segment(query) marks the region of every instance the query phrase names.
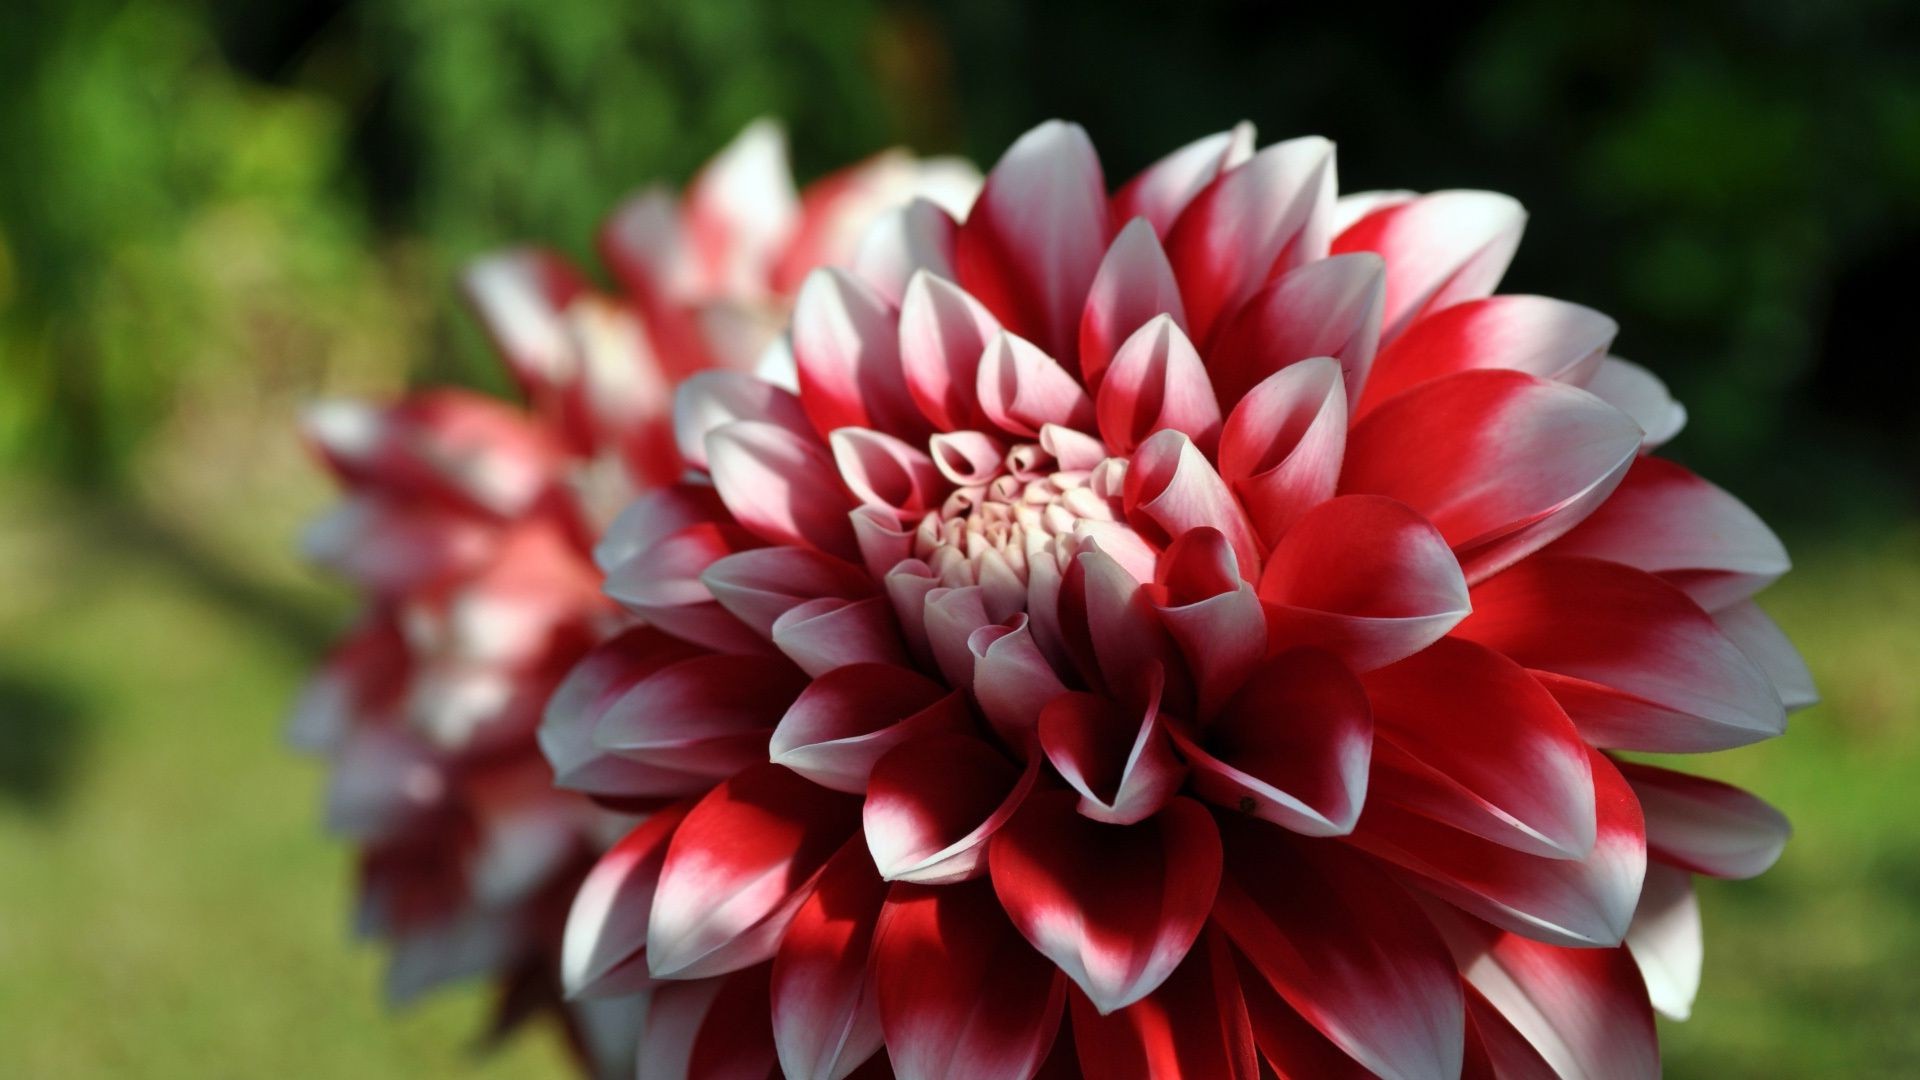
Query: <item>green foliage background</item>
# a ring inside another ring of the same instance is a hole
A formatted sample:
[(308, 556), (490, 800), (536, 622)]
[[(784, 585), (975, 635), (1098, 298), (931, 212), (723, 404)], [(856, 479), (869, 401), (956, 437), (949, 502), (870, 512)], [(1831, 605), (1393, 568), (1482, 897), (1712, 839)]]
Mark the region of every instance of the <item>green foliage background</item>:
[(0, 1047), (0, 1075), (533, 1075), (558, 1068), (552, 1039), (535, 1035), (484, 1061), (467, 1040), (481, 1002), (457, 993), (393, 1019), (379, 1015), (373, 954), (345, 943), (346, 859), (315, 831), (318, 772), (277, 745), (280, 713), (346, 602), (291, 559), (291, 536), (326, 494), (290, 436), (291, 409), (318, 392), (388, 393), (418, 380), (502, 385), (449, 284), (461, 261), (506, 242), (537, 238), (586, 257), (593, 226), (618, 197), (652, 179), (680, 180), (755, 115), (785, 118), (803, 178), (895, 142), (990, 160), (1020, 130), (1051, 114), (1085, 122), (1117, 180), (1178, 143), (1246, 117), (1270, 137), (1317, 130), (1339, 140), (1344, 188), (1485, 186), (1517, 194), (1534, 214), (1508, 286), (1591, 303), (1621, 319), (1620, 350), (1666, 376), (1694, 414), (1675, 451), (1779, 521), (1802, 565), (1768, 604), (1806, 649), (1828, 699), (1783, 740), (1712, 764), (1780, 801), (1801, 829), (1782, 866), (1760, 882), (1706, 889), (1710, 934), (1707, 982), (1695, 1020), (1665, 1029), (1676, 1076), (1904, 1075), (1919, 1072), (1920, 837), (1909, 827), (1920, 770), (1920, 552), (1912, 414), (1920, 383), (1908, 313), (1920, 224), (1920, 8), (1896, 1), (1568, 5), (1522, 0), (1392, 9), (1193, 0), (1174, 8), (1083, 0), (64, 0), (15, 0), (0, 11)]

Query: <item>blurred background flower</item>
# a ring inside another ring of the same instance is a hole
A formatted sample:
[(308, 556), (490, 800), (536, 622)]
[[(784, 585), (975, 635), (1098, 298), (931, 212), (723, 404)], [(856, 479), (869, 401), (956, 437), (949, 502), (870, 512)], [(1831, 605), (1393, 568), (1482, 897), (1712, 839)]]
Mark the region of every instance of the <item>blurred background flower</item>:
[(802, 180), (893, 143), (988, 158), (1037, 120), (1059, 114), (1086, 124), (1119, 177), (1172, 146), (1246, 117), (1274, 136), (1315, 131), (1339, 138), (1342, 188), (1475, 186), (1514, 193), (1533, 213), (1508, 289), (1568, 297), (1620, 320), (1619, 351), (1662, 374), (1693, 415), (1671, 453), (1734, 491), (1781, 529), (1801, 568), (1762, 601), (1803, 646), (1826, 698), (1780, 741), (1715, 760), (1718, 772), (1764, 792), (1795, 820), (1799, 836), (1773, 874), (1735, 889), (1702, 888), (1710, 939), (1701, 1008), (1663, 1033), (1672, 1075), (1902, 1074), (1919, 1069), (1920, 833), (1909, 827), (1920, 773), (1920, 448), (1908, 420), (1920, 387), (1900, 286), (1920, 249), (1920, 12), (1892, 0), (1611, 5), (1572, 16), (1547, 0), (1498, 0), (1408, 13), (1191, 0), (1178, 19), (1090, 0), (283, 0), (24, 0), (0, 18), (0, 695), (0, 1063), (17, 1075), (530, 1075), (561, 1068), (559, 1038), (541, 1033), (483, 1061), (470, 1052), (482, 995), (454, 995), (384, 1018), (373, 951), (346, 949), (348, 857), (312, 829), (322, 778), (282, 750), (281, 722), (303, 671), (348, 615), (348, 599), (297, 563), (291, 537), (327, 495), (292, 434), (295, 407), (319, 394), (384, 395), (426, 381), (505, 389), (479, 332), (455, 301), (455, 269), (474, 254), (519, 240), (547, 241), (585, 261), (601, 213), (646, 181), (680, 181), (755, 115), (785, 118)]

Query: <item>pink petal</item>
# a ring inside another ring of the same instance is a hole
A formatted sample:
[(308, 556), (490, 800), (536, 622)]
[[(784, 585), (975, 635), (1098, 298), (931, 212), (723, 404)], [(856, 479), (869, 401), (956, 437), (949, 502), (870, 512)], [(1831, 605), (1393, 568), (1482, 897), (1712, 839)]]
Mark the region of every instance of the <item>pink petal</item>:
[(1457, 916), (1439, 921), (1467, 981), (1497, 1015), (1528, 1041), (1556, 1076), (1582, 1078), (1659, 1077), (1660, 1061), (1652, 1012), (1640, 974), (1626, 948), (1562, 948), (1514, 934), (1505, 934)]
[(1671, 440), (1685, 427), (1687, 410), (1673, 398), (1664, 382), (1642, 366), (1609, 355), (1603, 359), (1598, 369), (1585, 385), (1589, 391), (1630, 416), (1644, 432), (1643, 449), (1656, 448)]
[(993, 623), (983, 604), (983, 590), (976, 585), (957, 588), (935, 587), (926, 593), (923, 612), (925, 631), (932, 654), (950, 686), (967, 687), (972, 684), (974, 656), (968, 645), (969, 638), (976, 630)]
[(774, 1040), (782, 1074), (795, 1080), (843, 1080), (882, 1048), (878, 1003), (868, 984), (867, 970), (872, 938), (889, 888), (875, 872), (863, 846), (857, 840), (844, 846), (824, 868), (817, 886), (787, 927), (774, 961), (771, 976), (771, 1010)]
[(1083, 992), (1070, 994), (1072, 1025), (1080, 1075), (1108, 1080), (1150, 1080), (1154, 1078), (1201, 1080), (1258, 1080), (1259, 1070), (1234, 952), (1221, 933), (1213, 929), (1196, 942), (1184, 961), (1153, 994), (1125, 1008), (1104, 1016)]
[(932, 458), (943, 476), (957, 486), (984, 485), (996, 476), (1005, 458), (1005, 451), (999, 441), (978, 431), (953, 431), (933, 435), (929, 442)]
[(1516, 201), (1499, 193), (1445, 190), (1379, 209), (1359, 219), (1332, 241), (1332, 252), (1375, 251), (1385, 258), (1388, 272), (1382, 344), (1392, 343), (1421, 314), (1492, 294), (1518, 246), (1527, 214)]
[(1714, 612), (1715, 624), (1766, 674), (1788, 711), (1810, 706), (1819, 702), (1819, 695), (1812, 676), (1800, 654), (1778, 625), (1755, 602), (1745, 601)]
[(843, 427), (834, 431), (828, 440), (843, 483), (863, 505), (881, 507), (902, 515), (920, 515), (942, 502), (950, 488), (928, 454), (891, 435), (858, 427)]
[(1582, 558), (1541, 555), (1479, 585), (1472, 591), (1473, 614), (1455, 629), (1456, 635), (1497, 649), (1531, 670), (1555, 694), (1588, 741), (1603, 747), (1670, 752), (1690, 752), (1730, 748), (1778, 735), (1785, 729), (1785, 710), (1770, 681), (1702, 609), (1673, 586), (1632, 567)]
[(1337, 836), (1352, 832), (1366, 798), (1374, 729), (1368, 701), (1359, 681), (1328, 653), (1298, 648), (1263, 664), (1204, 730), (1192, 735), (1174, 727), (1173, 738), (1191, 767), (1194, 791), (1213, 803), (1308, 836)]
[(1355, 399), (1368, 379), (1378, 345), (1384, 297), (1385, 267), (1377, 254), (1357, 253), (1317, 260), (1290, 271), (1252, 296), (1232, 317), (1225, 320), (1208, 349), (1209, 370), (1223, 406), (1231, 406), (1262, 381), (1289, 366), (1312, 357), (1331, 357), (1337, 362), (1348, 401)]
[(1154, 991), (1183, 960), (1207, 920), (1221, 872), (1220, 842), (1209, 813), (1197, 803), (1182, 798), (1169, 802), (1156, 814), (1133, 825), (1101, 824), (1077, 813), (1072, 793), (1053, 791), (1034, 794), (989, 847), (993, 886), (1009, 917), (1034, 947), (1063, 970), (1103, 1015), (1133, 1004)]
[(1195, 341), (1208, 342), (1219, 320), (1231, 315), (1275, 274), (1326, 257), (1335, 187), (1334, 146), (1322, 137), (1304, 137), (1268, 146), (1242, 165), (1222, 173), (1190, 202), (1168, 233), (1166, 247), (1185, 301), (1189, 327)]
[(1732, 785), (1652, 766), (1625, 762), (1619, 766), (1640, 801), (1645, 815), (1649, 854), (1658, 859), (1694, 872), (1722, 878), (1745, 879), (1764, 873), (1778, 858), (1792, 830), (1785, 816), (1761, 799)]
[(674, 836), (660, 878), (649, 922), (647, 956), (650, 969), (659, 978), (698, 978), (751, 966), (773, 956), (780, 934), (805, 898), (814, 876), (858, 825), (859, 801), (810, 783), (779, 765), (761, 764), (739, 773), (697, 803)]
[(1204, 452), (1211, 453), (1220, 435), (1221, 415), (1201, 357), (1169, 315), (1156, 315), (1121, 344), (1103, 380), (1097, 401), (1098, 425), (1107, 445), (1114, 454), (1129, 454), (1148, 436), (1163, 429), (1185, 432)]
[(1186, 206), (1224, 170), (1236, 167), (1252, 155), (1253, 125), (1243, 122), (1231, 130), (1203, 137), (1163, 157), (1126, 183), (1112, 198), (1112, 217), (1115, 222), (1127, 222), (1137, 217), (1145, 218), (1159, 235), (1165, 235)]
[(1293, 1010), (1244, 955), (1236, 951), (1235, 962), (1251, 1031), (1262, 1058), (1272, 1069), (1263, 1076), (1310, 1077), (1321, 1080), (1377, 1080), (1378, 1074), (1364, 1067)]
[(836, 668), (811, 682), (782, 717), (768, 747), (772, 760), (823, 786), (855, 794), (863, 793), (874, 764), (895, 746), (925, 731), (960, 728), (967, 720), (965, 706), (956, 694), (904, 667), (863, 663)]
[(1640, 892), (1647, 852), (1639, 805), (1618, 770), (1602, 754), (1591, 752), (1598, 831), (1591, 851), (1583, 859), (1550, 859), (1526, 854), (1444, 825), (1378, 798), (1371, 801), (1352, 838), (1357, 847), (1410, 871), (1421, 888), (1496, 926), (1545, 942), (1572, 947), (1617, 945), (1623, 938)]
[(1293, 839), (1285, 831), (1258, 822), (1230, 821), (1221, 827), (1230, 871), (1222, 880), (1214, 917), (1268, 983), (1304, 1019), (1353, 1058), (1380, 1075), (1404, 1078), (1451, 1078), (1459, 1075), (1465, 1014), (1452, 960), (1418, 907), (1386, 876), (1331, 844)]
[(551, 389), (571, 379), (575, 348), (564, 323), (563, 313), (575, 299), (588, 291), (587, 281), (563, 258), (550, 252), (527, 248), (475, 260), (461, 276), (462, 291), (520, 385), (531, 390)]
[(1185, 533), (1200, 526), (1218, 529), (1233, 547), (1242, 575), (1256, 575), (1261, 565), (1261, 548), (1246, 515), (1204, 453), (1182, 431), (1164, 430), (1149, 437), (1138, 448), (1127, 468), (1122, 499), (1129, 520), (1151, 541), (1165, 547)]
[[(1152, 597), (1130, 570), (1096, 546), (1080, 552), (1065, 569), (1058, 593), (1057, 613), (1063, 646), (1089, 687), (1104, 688), (1115, 698), (1138, 706), (1164, 689), (1165, 668), (1172, 659), (1173, 644), (1157, 620)], [(1188, 688), (1177, 685), (1175, 696), (1184, 700)], [(1046, 565), (1049, 560), (1040, 559), (1029, 565)]]
[[(667, 983), (648, 996), (640, 1040), (647, 1048), (647, 1053), (638, 1057), (638, 1080), (689, 1080), (691, 1059), (695, 1043), (720, 991), (728, 984), (726, 977), (691, 981)], [(744, 974), (746, 980), (755, 979), (758, 972)]]
[(685, 640), (718, 650), (747, 653), (763, 648), (752, 629), (718, 604), (702, 580), (709, 568), (738, 553), (759, 547), (760, 539), (732, 524), (700, 523), (664, 537), (617, 564), (608, 566), (604, 587), (607, 595), (660, 629)]
[(1014, 751), (1023, 752), (1035, 736), (1039, 717), (1045, 706), (1067, 689), (1033, 639), (1027, 614), (1021, 613), (1000, 624), (981, 627), (968, 636), (968, 646), (974, 657), (973, 685), (974, 697), (995, 733)]
[(895, 884), (884, 906), (873, 946), (873, 977), (890, 1064), (899, 1080), (969, 1080), (986, 1077), (1031, 1080), (1054, 1045), (1067, 985), (1056, 969), (1030, 947), (1005, 916), (991, 890), (984, 884), (936, 888)]
[(1025, 134), (1008, 149), (991, 172), (958, 237), (955, 253), (960, 285), (987, 306), (1011, 330), (1072, 365), (1081, 310), (1109, 239), (1108, 211), (1101, 165), (1089, 138), (1078, 125), (1049, 120)]
[[(669, 841), (686, 813), (686, 807), (676, 807), (652, 815), (606, 852), (581, 884), (567, 919), (562, 954), (562, 982), (569, 997), (599, 992), (636, 990), (624, 980), (608, 979), (622, 969), (630, 967), (644, 949), (653, 897)], [(638, 974), (644, 978), (644, 961)]]
[(807, 547), (774, 547), (742, 551), (715, 561), (701, 576), (701, 582), (714, 599), (754, 631), (770, 639), (779, 618), (794, 607), (817, 598), (859, 599), (873, 594), (873, 583), (855, 565)]
[(1080, 373), (1086, 385), (1097, 391), (1120, 344), (1155, 317), (1163, 314), (1184, 331), (1184, 309), (1172, 268), (1155, 232), (1144, 219), (1134, 219), (1123, 227), (1104, 257), (1093, 283), (1079, 324)]
[(1023, 769), (982, 741), (951, 732), (931, 732), (901, 744), (876, 762), (869, 777), (863, 816), (866, 839), (875, 864), (885, 879), (936, 884), (965, 880), (985, 873), (986, 841), (1010, 820), (1038, 778), (1038, 755)]
[(1546, 297), (1505, 294), (1458, 304), (1419, 320), (1378, 357), (1355, 415), (1361, 416), (1398, 393), (1434, 379), (1462, 371), (1491, 368), (1518, 370), (1543, 378), (1584, 385), (1598, 367), (1618, 328), (1613, 319), (1591, 309)]
[(1027, 437), (1037, 436), (1044, 425), (1056, 424), (1085, 431), (1095, 428), (1095, 405), (1072, 375), (1051, 357), (1024, 339), (1002, 331), (991, 340), (981, 356), (977, 373), (977, 392), (981, 408), (992, 423), (1004, 430)]
[(1379, 496), (1344, 496), (1325, 502), (1298, 520), (1275, 547), (1258, 590), (1267, 607), (1269, 653), (1303, 644), (1330, 651), (1355, 670), (1366, 671), (1412, 655), (1443, 636), (1469, 613), (1468, 594), (1460, 567), (1434, 527), (1407, 506)]
[(680, 384), (674, 398), (674, 431), (679, 452), (689, 467), (707, 469), (705, 439), (709, 432), (738, 419), (769, 422), (798, 434), (810, 433), (807, 417), (797, 397), (773, 384), (741, 372), (710, 370), (696, 373)]
[(1183, 535), (1166, 551), (1160, 586), (1154, 593), (1159, 620), (1178, 644), (1198, 692), (1198, 716), (1210, 718), (1266, 655), (1266, 618), (1254, 588), (1241, 576), (1230, 545), (1219, 531), (1205, 526)]
[(1347, 432), (1347, 401), (1337, 361), (1323, 356), (1293, 364), (1274, 373), (1241, 398), (1223, 428), (1219, 458), (1221, 475), (1241, 502), (1260, 537), (1270, 545), (1278, 542), (1292, 524), (1314, 507), (1333, 497), (1338, 483)]
[(1104, 696), (1080, 692), (1061, 694), (1043, 709), (1038, 720), (1039, 743), (1056, 770), (1080, 796), (1079, 811), (1095, 821), (1129, 825), (1152, 815), (1167, 803), (1181, 783), (1186, 770), (1174, 754), (1158, 714), (1158, 685), (1144, 710), (1132, 710)]
[(657, 488), (640, 494), (622, 510), (606, 528), (593, 550), (594, 563), (604, 572), (610, 572), (623, 562), (643, 552), (661, 539), (695, 525), (720, 523), (727, 521), (727, 513), (716, 492), (710, 486), (682, 483)]
[(714, 484), (729, 511), (744, 526), (771, 542), (812, 547), (845, 558), (857, 557), (857, 545), (846, 515), (855, 501), (837, 481), (834, 464), (824, 448), (774, 424), (757, 421), (734, 421), (710, 432), (707, 437), (708, 460)]
[(1363, 679), (1377, 727), (1375, 796), (1510, 848), (1546, 858), (1583, 858), (1593, 849), (1597, 825), (1589, 752), (1577, 729), (1555, 701), (1523, 668), (1497, 653), (1467, 641), (1447, 637), (1411, 657), (1371, 673)]
[[(768, 1077), (777, 1069), (777, 1056), (770, 1019), (770, 967), (764, 964), (724, 976), (695, 1036), (686, 1071), (686, 1080), (729, 1080)], [(642, 1039), (649, 1053), (653, 1044)], [(645, 1080), (654, 1080), (650, 1071)]]
[(1438, 379), (1396, 396), (1356, 423), (1348, 437), (1341, 492), (1381, 494), (1403, 501), (1433, 522), (1458, 555), (1470, 582), (1481, 580), (1566, 534), (1611, 494), (1637, 455), (1640, 434), (1629, 418), (1580, 389), (1513, 371), (1472, 371)]
[(775, 121), (760, 119), (749, 125), (696, 175), (687, 186), (683, 215), (687, 240), (706, 291), (750, 295), (770, 277), (775, 260), (797, 225), (799, 207), (789, 165), (784, 131)]
[(1684, 590), (1706, 610), (1715, 611), (1751, 597), (1784, 574), (1791, 566), (1785, 547), (1763, 521), (1735, 497), (1676, 463), (1643, 455), (1634, 462), (1614, 494), (1548, 550), (1554, 554), (1585, 556), (1625, 564), (1660, 576)]
[(805, 678), (791, 667), (762, 657), (713, 655), (690, 658), (662, 668), (641, 679), (606, 706), (594, 729), (594, 744), (600, 748), (643, 763), (719, 779), (765, 759), (767, 740), (781, 715), (805, 685)]
[(913, 278), (922, 271), (950, 280), (954, 275), (954, 248), (958, 227), (951, 215), (937, 203), (918, 197), (877, 217), (860, 239), (851, 264), (852, 273), (893, 305), (903, 304)]
[(792, 322), (792, 343), (800, 381), (800, 400), (817, 431), (824, 436), (843, 426), (869, 427), (915, 438), (929, 430), (908, 390), (899, 350), (898, 314), (884, 298), (842, 270), (824, 267), (809, 276), (796, 302)]
[(945, 279), (923, 272), (915, 275), (907, 287), (899, 318), (900, 354), (908, 389), (921, 411), (942, 432), (984, 427), (988, 421), (978, 398), (978, 368), (985, 350), (1002, 328), (981, 303)]
[(1689, 872), (1657, 862), (1650, 864), (1639, 905), (1625, 943), (1639, 968), (1654, 1010), (1677, 1020), (1688, 1020), (1699, 987), (1703, 954), (1702, 923)]
[(888, 598), (876, 596), (857, 600), (822, 598), (802, 603), (783, 614), (772, 627), (772, 642), (805, 673), (817, 677), (844, 666), (865, 663), (904, 665), (911, 663)]

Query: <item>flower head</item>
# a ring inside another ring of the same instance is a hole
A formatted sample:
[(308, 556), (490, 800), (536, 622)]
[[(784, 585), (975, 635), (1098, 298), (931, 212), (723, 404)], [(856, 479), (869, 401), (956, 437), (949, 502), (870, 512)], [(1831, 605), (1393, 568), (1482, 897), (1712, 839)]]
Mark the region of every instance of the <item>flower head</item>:
[(1173, 1076), (1343, 1075), (1434, 1077), (1513, 1070), (1624, 1077), (1658, 1072), (1652, 1008), (1685, 1014), (1700, 958), (1690, 874), (1758, 874), (1785, 841), (1785, 821), (1749, 794), (1614, 755), (1615, 751), (1712, 751), (1774, 736), (1811, 691), (1794, 651), (1749, 598), (1788, 567), (1778, 540), (1733, 497), (1650, 452), (1684, 417), (1651, 374), (1611, 355), (1612, 320), (1557, 299), (1494, 294), (1525, 220), (1514, 200), (1482, 192), (1336, 194), (1332, 144), (1308, 137), (1257, 149), (1245, 126), (1181, 148), (1111, 194), (1087, 135), (1056, 121), (1009, 148), (963, 221), (922, 203), (887, 218), (849, 268), (815, 271), (795, 302), (788, 386), (726, 371), (698, 375), (679, 390), (675, 438), (700, 478), (638, 500), (605, 540), (609, 594), (647, 623), (598, 648), (555, 697), (543, 736), (561, 783), (618, 805), (663, 807), (603, 859), (574, 905), (564, 960), (573, 991), (646, 989), (654, 1000), (641, 1056), (667, 1072), (840, 1077), (862, 1067), (903, 1077)]
[[(602, 249), (624, 288), (605, 295), (556, 255), (528, 249), (482, 260), (466, 274), (467, 291), (530, 405), (527, 409), (461, 390), (428, 390), (386, 407), (334, 401), (315, 406), (304, 419), (307, 437), (346, 491), (346, 500), (308, 532), (309, 555), (359, 588), (366, 610), (309, 687), (294, 718), (295, 741), (331, 757), (328, 825), (360, 847), (360, 930), (392, 943), (391, 993), (401, 999), (448, 979), (487, 974), (500, 979), (502, 1023), (559, 1005), (558, 956), (563, 918), (585, 871), (621, 830), (615, 817), (574, 792), (555, 790), (534, 736), (554, 686), (590, 647), (632, 620), (602, 595), (592, 551), (612, 508), (683, 471), (671, 430), (672, 384), (688, 373), (716, 366), (751, 367), (787, 308), (796, 280), (822, 259), (850, 259), (852, 238), (880, 211), (922, 191), (967, 199), (967, 167), (886, 153), (794, 193), (779, 130), (765, 123), (752, 126), (695, 178), (683, 200), (655, 188), (616, 212), (602, 234)], [(584, 1058), (604, 1072), (632, 1072), (631, 1007), (586, 1003), (559, 1011)]]

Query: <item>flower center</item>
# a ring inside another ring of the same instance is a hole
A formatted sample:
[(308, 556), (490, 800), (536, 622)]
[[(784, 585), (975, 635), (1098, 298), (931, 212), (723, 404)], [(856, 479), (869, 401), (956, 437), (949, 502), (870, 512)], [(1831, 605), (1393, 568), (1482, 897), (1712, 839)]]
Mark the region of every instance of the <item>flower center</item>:
[(1092, 539), (1106, 547), (1139, 543), (1121, 517), (1120, 487), (1127, 463), (1123, 458), (1105, 458), (1091, 468), (1062, 469), (1035, 445), (1015, 447), (995, 475), (984, 483), (960, 484), (937, 510), (925, 514), (915, 532), (913, 551), (945, 586), (1026, 587), (1034, 565), (1043, 559), (1059, 570)]

